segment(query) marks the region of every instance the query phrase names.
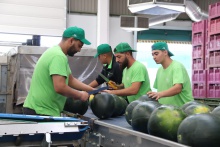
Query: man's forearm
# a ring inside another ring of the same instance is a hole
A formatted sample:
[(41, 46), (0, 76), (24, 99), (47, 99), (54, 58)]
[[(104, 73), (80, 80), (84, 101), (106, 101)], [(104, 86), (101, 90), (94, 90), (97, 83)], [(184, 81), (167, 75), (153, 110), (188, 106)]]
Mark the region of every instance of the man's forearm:
[(62, 85), (59, 89), (55, 89), (57, 93), (58, 93), (66, 97), (73, 97), (75, 99), (80, 99), (81, 95), (80, 91), (78, 91), (74, 89), (73, 89), (67, 85), (63, 86)]
[(175, 85), (169, 89), (164, 91), (161, 91), (161, 97), (168, 97), (173, 96), (179, 94), (182, 90), (182, 84), (177, 84)]
[(93, 81), (88, 85), (94, 88), (100, 85), (98, 83), (95, 79), (94, 81)]
[(116, 88), (120, 89), (124, 89), (124, 84), (121, 84), (116, 86), (118, 87)]
[(139, 90), (139, 88), (137, 89), (131, 86), (132, 87), (130, 87), (123, 89), (115, 90), (111, 90), (113, 94), (121, 96), (128, 96), (137, 94)]
[(75, 89), (85, 91), (90, 91), (95, 89), (90, 86), (83, 83), (77, 79), (75, 78), (73, 78), (71, 82), (70, 81), (69, 86)]

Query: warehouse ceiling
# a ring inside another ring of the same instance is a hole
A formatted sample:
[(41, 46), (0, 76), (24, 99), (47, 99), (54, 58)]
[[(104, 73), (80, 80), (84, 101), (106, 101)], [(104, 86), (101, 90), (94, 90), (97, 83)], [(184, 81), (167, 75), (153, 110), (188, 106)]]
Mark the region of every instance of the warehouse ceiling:
[[(68, 3), (68, 13), (82, 13), (93, 14), (97, 14), (97, 1), (99, 0), (69, 0)], [(130, 15), (134, 15), (128, 9), (127, 4), (127, 0), (109, 0), (110, 2), (110, 14), (111, 16)], [(220, 2), (220, 0), (193, 0), (200, 8), (202, 10), (208, 13), (208, 6), (211, 4), (218, 2)], [(191, 20), (187, 14), (186, 13), (182, 13), (176, 18), (179, 20)], [(146, 15), (144, 16), (151, 17), (150, 15)]]
[[(218, 2), (220, 2), (220, 0), (193, 0), (200, 8), (202, 10), (207, 12), (208, 14), (208, 6), (211, 4)], [(182, 13), (182, 15), (181, 13), (177, 19), (184, 20), (190, 20), (189, 16), (185, 13)]]

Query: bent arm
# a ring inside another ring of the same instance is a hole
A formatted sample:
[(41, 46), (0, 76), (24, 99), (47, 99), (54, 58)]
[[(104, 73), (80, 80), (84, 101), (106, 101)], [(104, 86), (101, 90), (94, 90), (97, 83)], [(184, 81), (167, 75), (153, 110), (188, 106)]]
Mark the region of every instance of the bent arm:
[(159, 92), (149, 92), (147, 93), (149, 97), (155, 98), (157, 100), (164, 97), (168, 97), (173, 96), (179, 94), (182, 90), (182, 84), (175, 84), (175, 85), (170, 88), (170, 89)]
[(121, 96), (125, 96), (136, 95), (138, 92), (141, 86), (142, 82), (134, 82), (130, 87), (123, 89), (115, 90), (111, 90), (111, 93), (117, 95)]
[(119, 85), (116, 85), (118, 89), (124, 89), (124, 84), (123, 83)]
[(162, 95), (162, 97), (168, 97), (173, 96), (179, 94), (182, 90), (182, 84), (175, 84), (175, 85), (170, 88), (170, 89), (163, 91), (161, 91)]
[(57, 93), (62, 95), (66, 97), (74, 97), (76, 99), (81, 99), (82, 95), (83, 94), (79, 91), (73, 89), (67, 85), (66, 86), (65, 80), (67, 79), (63, 76), (57, 75), (52, 75), (53, 85), (54, 85), (54, 89)]
[(83, 83), (77, 79), (75, 78), (71, 75), (69, 75), (69, 81), (68, 85), (73, 88), (79, 90), (86, 91), (88, 91), (86, 92), (91, 91), (95, 89), (90, 86)]
[(95, 79), (94, 81), (93, 81), (88, 85), (94, 88), (100, 85), (98, 83)]

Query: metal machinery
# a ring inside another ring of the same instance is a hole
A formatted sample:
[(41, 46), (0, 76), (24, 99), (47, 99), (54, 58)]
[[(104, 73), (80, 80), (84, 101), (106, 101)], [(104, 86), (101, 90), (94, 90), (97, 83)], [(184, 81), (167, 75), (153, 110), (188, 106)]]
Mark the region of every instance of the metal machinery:
[[(87, 147), (92, 147), (96, 146), (105, 147), (146, 147), (144, 146), (155, 147), (164, 146), (183, 147), (183, 145), (170, 141), (132, 130), (132, 128), (127, 123), (124, 116), (102, 120), (98, 119), (89, 108), (88, 112), (83, 116), (73, 114), (71, 115), (77, 118), (69, 117), (65, 117), (26, 116), (18, 114), (4, 114), (7, 113), (21, 113), (21, 107), (24, 101), (28, 91), (32, 74), (36, 63), (40, 56), (46, 49), (42, 47), (28, 46), (20, 46), (14, 49), (17, 51), (9, 56), (4, 56), (0, 57), (1, 82), (0, 83), (0, 136), (0, 146), (38, 146), (69, 145)], [(96, 52), (94, 49), (86, 49), (84, 48), (72, 58), (69, 58), (69, 62), (72, 73), (75, 77), (87, 84), (93, 80), (94, 80), (97, 75), (97, 71), (101, 71), (102, 67), (97, 58), (93, 58)]]
[[(21, 107), (27, 95), (29, 89), (30, 83), (35, 66), (37, 61), (43, 52), (47, 49), (46, 47), (30, 46), (20, 46), (12, 48), (11, 52), (10, 52), (5, 56), (0, 56), (0, 109), (0, 113), (21, 113)], [(73, 57), (68, 58), (71, 70), (73, 75), (80, 80), (87, 84), (95, 78), (97, 73), (94, 71), (100, 71), (102, 67), (97, 58), (92, 57), (95, 55), (96, 51), (95, 49), (83, 48), (80, 53), (78, 53)]]
[(0, 59), (0, 112), (6, 112), (6, 109), (11, 106), (9, 106), (8, 107), (7, 102), (11, 104), (12, 104), (12, 103), (11, 92), (12, 94), (10, 87), (7, 83), (9, 79), (8, 74), (8, 65), (7, 58), (8, 60), (7, 56), (1, 56)]
[[(78, 145), (77, 140), (81, 139), (84, 133), (88, 128), (87, 122), (80, 119), (68, 117), (61, 117), (39, 116), (28, 115), (16, 114), (6, 114), (0, 113), (0, 146), (37, 146), (48, 147), (58, 145)], [(74, 140), (76, 141), (74, 144)]]
[(86, 147), (92, 147), (96, 146), (101, 147), (184, 147), (186, 146), (172, 141), (167, 140), (133, 130), (131, 126), (126, 122), (125, 117), (126, 116), (121, 116), (114, 118), (110, 118), (105, 120), (101, 120), (96, 117), (92, 112), (90, 108), (82, 118), (83, 120), (87, 120), (89, 122), (90, 128), (84, 135), (81, 140), (81, 146)]
[[(47, 48), (43, 47), (31, 46), (20, 46), (13, 48), (4, 56), (0, 56), (0, 146), (40, 146), (63, 145), (72, 145), (74, 140), (78, 141), (82, 136), (84, 132), (89, 128), (87, 122), (77, 118), (64, 117), (60, 117), (46, 118), (44, 116), (38, 117), (33, 118), (32, 116), (20, 115), (22, 109), (22, 105), (27, 95), (35, 65), (41, 55)], [(101, 70), (102, 66), (99, 64), (98, 60), (93, 57), (97, 50), (92, 49), (84, 48), (81, 52), (76, 54), (73, 58), (68, 58), (71, 70), (73, 75), (77, 78), (86, 83), (88, 83), (95, 78), (96, 75), (92, 74), (95, 71)]]

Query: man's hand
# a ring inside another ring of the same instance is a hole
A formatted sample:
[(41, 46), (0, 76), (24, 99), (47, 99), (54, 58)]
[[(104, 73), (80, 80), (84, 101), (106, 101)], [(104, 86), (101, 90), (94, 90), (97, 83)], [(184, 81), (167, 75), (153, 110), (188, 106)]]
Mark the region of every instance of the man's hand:
[(114, 94), (114, 91), (112, 90), (104, 90), (102, 91), (110, 94)]
[(153, 98), (157, 100), (161, 98), (162, 96), (163, 98), (162, 92), (148, 92), (147, 95), (151, 98)]
[(108, 85), (110, 89), (114, 89), (114, 90), (118, 89), (118, 87), (116, 83), (110, 80), (108, 83)]
[(176, 84), (170, 88), (167, 90), (166, 90), (159, 92), (148, 92), (147, 94), (148, 96), (156, 99), (157, 100), (163, 97), (169, 97), (179, 94), (182, 90), (182, 84)]
[(83, 101), (87, 101), (89, 97), (89, 94), (87, 92), (83, 91), (81, 91), (81, 93), (80, 100)]

